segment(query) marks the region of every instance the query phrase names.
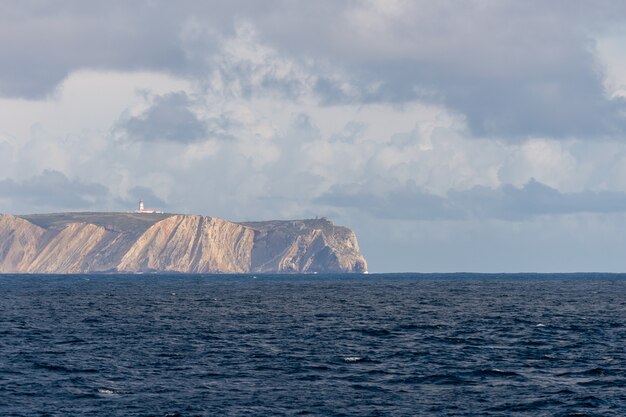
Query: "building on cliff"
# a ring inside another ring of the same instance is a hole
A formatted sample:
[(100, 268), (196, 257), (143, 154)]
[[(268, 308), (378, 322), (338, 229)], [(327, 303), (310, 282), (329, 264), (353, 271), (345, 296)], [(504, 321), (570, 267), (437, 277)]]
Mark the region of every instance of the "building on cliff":
[(139, 200), (138, 210), (134, 211), (137, 213), (157, 214), (161, 214), (164, 212), (163, 211), (151, 209), (146, 209), (144, 206), (144, 202), (141, 198), (141, 200)]

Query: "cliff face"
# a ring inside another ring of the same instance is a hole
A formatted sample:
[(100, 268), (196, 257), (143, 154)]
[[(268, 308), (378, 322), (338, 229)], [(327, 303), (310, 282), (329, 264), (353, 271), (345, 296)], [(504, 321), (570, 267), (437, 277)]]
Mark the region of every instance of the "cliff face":
[(326, 219), (307, 220), (258, 222), (243, 223), (249, 227), (254, 228), (257, 232), (252, 253), (252, 270), (256, 272), (356, 272), (361, 273), (367, 271), (367, 263), (360, 253), (355, 234), (348, 228), (335, 226)]
[(39, 243), (42, 237), (45, 233), (45, 230), (27, 221), (17, 217), (9, 215), (0, 216), (0, 272), (27, 272), (30, 265), (38, 252)]
[(347, 228), (336, 226), (326, 219), (236, 223), (213, 217), (181, 215), (118, 213), (62, 213), (58, 214), (24, 216), (0, 215), (0, 273), (56, 273), (172, 271), (185, 273), (310, 272), (367, 272), (367, 263), (360, 253), (354, 233)]
[(176, 215), (153, 225), (138, 239), (122, 259), (118, 267), (119, 270), (128, 271), (154, 270), (161, 271), (176, 271), (188, 273), (211, 272), (250, 272), (251, 251), (254, 244), (254, 230), (221, 219), (208, 217)]

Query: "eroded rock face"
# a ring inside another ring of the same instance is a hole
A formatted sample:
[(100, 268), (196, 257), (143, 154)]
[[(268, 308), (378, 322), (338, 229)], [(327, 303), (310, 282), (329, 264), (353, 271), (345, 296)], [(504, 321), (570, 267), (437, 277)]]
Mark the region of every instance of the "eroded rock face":
[(38, 246), (41, 239), (45, 232), (45, 230), (23, 219), (10, 215), (0, 215), (0, 273), (17, 273), (26, 272), (32, 261), (38, 252)]
[(176, 215), (156, 223), (145, 232), (130, 249), (122, 259), (118, 267), (120, 271), (173, 271), (189, 273), (214, 272), (226, 272), (241, 273), (250, 271), (251, 252), (254, 242), (254, 230), (221, 219), (208, 217)]
[(367, 263), (360, 253), (355, 234), (347, 228), (336, 226), (326, 219), (235, 223), (213, 217), (182, 215), (145, 216), (132, 213), (60, 213), (58, 214), (22, 216), (0, 215), (0, 273), (57, 273), (174, 271), (184, 273), (230, 273), (265, 272), (284, 273), (311, 272), (367, 272)]
[(256, 272), (356, 272), (361, 273), (367, 271), (367, 264), (360, 252), (356, 237), (351, 230), (343, 227), (334, 226), (330, 221), (323, 219), (313, 220), (277, 221), (270, 222), (244, 223), (257, 230), (257, 236), (253, 250), (253, 257), (252, 270)]
[(94, 250), (104, 241), (113, 240), (115, 236), (103, 228), (92, 224), (72, 223), (60, 231), (50, 233), (49, 240), (44, 241), (35, 257), (25, 271), (32, 273), (78, 273), (93, 269)]

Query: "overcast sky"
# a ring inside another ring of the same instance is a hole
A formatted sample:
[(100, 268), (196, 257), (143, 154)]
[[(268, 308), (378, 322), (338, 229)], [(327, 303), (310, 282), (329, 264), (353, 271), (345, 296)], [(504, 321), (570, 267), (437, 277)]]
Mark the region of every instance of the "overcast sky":
[(326, 217), (354, 229), (372, 271), (626, 271), (626, 4), (622, 1), (284, 1), (4, 1), (0, 7), (0, 213), (133, 210), (141, 197), (148, 207), (179, 213), (214, 215), (235, 221)]

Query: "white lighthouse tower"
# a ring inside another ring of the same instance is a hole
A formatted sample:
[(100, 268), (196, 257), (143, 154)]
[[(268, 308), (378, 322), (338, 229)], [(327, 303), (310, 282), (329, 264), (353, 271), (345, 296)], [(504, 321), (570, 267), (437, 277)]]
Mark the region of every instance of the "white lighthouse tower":
[(159, 214), (161, 214), (164, 212), (160, 210), (148, 209), (145, 208), (143, 199), (140, 199), (139, 201), (138, 210), (134, 211), (137, 213)]

